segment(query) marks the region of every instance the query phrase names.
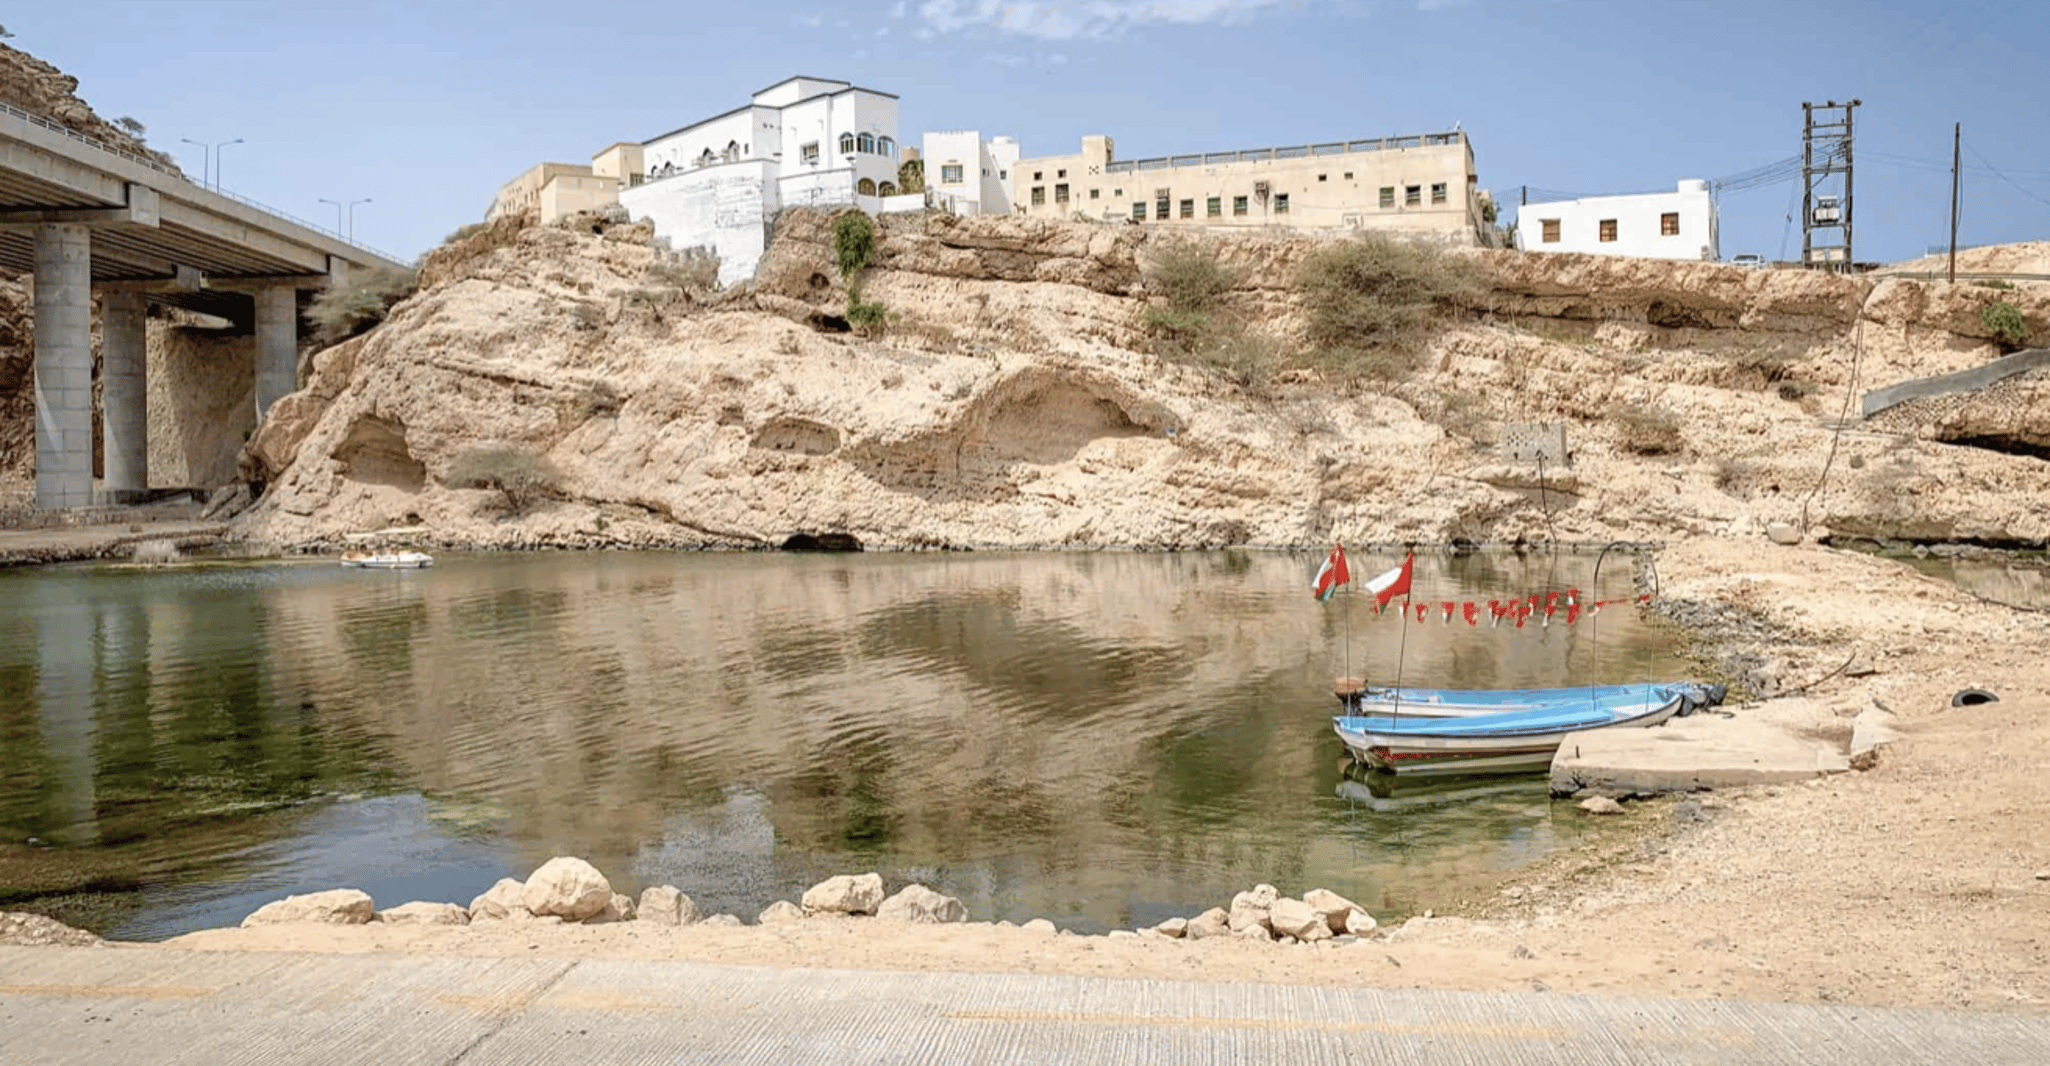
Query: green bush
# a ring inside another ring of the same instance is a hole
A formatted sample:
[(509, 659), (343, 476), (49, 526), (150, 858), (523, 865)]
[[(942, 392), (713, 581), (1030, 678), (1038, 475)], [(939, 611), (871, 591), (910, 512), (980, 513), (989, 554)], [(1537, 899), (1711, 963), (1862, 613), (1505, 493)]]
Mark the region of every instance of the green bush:
[(1681, 422), (1677, 414), (1664, 407), (1650, 404), (1634, 404), (1618, 409), (1611, 417), (1618, 427), (1618, 444), (1626, 451), (1641, 455), (1674, 454), (1682, 449)]
[(1219, 298), (1233, 287), (1237, 278), (1220, 263), (1216, 249), (1195, 241), (1178, 241), (1167, 245), (1156, 253), (1145, 272), (1149, 290), (1164, 298), (1168, 310), (1182, 314), (1201, 313), (1213, 310)]
[(2000, 300), (1983, 307), (1980, 314), (1980, 322), (2003, 346), (2011, 349), (2020, 347), (2028, 339), (2029, 327), (2020, 310), (2014, 305)]
[(862, 300), (859, 289), (849, 285), (846, 316), (849, 323), (864, 332), (873, 332), (879, 330), (887, 321), (887, 309), (879, 302)]
[(1976, 282), (1977, 286), (1989, 289), (2000, 290), (2011, 290), (2015, 288), (2013, 284), (2003, 279), (1989, 279)]
[(833, 237), (836, 259), (842, 276), (848, 278), (870, 263), (874, 241), (874, 226), (867, 214), (860, 211), (848, 211), (837, 217), (833, 224)]
[(315, 326), (316, 340), (323, 345), (331, 345), (365, 332), (384, 320), (392, 307), (417, 290), (417, 275), (410, 269), (352, 269), (341, 282), (320, 291), (309, 306), (305, 317)]
[(1297, 277), (1308, 319), (1306, 334), (1312, 363), (1343, 377), (1395, 380), (1413, 371), (1440, 318), (1448, 311), (1454, 298), (1478, 288), (1477, 267), (1472, 259), (1449, 254), (1437, 246), (1370, 233), (1322, 247), (1305, 258)]
[(494, 443), (468, 446), (454, 456), (443, 479), (445, 484), (458, 488), (494, 489), (503, 493), (507, 502), (515, 512), (523, 512), (534, 499), (554, 489), (561, 479), (560, 470), (545, 456), (520, 445)]
[(923, 170), (923, 161), (919, 159), (909, 159), (899, 164), (898, 181), (900, 195), (922, 194), (925, 190), (925, 182)]

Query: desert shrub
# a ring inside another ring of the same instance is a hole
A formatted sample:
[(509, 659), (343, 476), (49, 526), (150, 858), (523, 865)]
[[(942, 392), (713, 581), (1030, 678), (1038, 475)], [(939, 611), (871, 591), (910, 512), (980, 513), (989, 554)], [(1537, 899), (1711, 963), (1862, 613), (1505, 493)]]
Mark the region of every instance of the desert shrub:
[(650, 262), (644, 272), (647, 279), (675, 289), (691, 292), (708, 292), (718, 288), (719, 258), (708, 249), (693, 246), (673, 256), (659, 257)]
[(551, 460), (529, 448), (512, 444), (492, 443), (466, 447), (454, 456), (443, 479), (450, 487), (492, 489), (502, 492), (507, 503), (516, 512), (522, 512), (539, 496), (553, 490), (561, 478), (560, 471)]
[(1488, 419), (1484, 399), (1474, 393), (1457, 390), (1450, 390), (1437, 395), (1437, 423), (1448, 434), (1479, 443), (1487, 431)]
[(1169, 244), (1157, 252), (1145, 272), (1149, 290), (1158, 294), (1165, 300), (1167, 310), (1184, 314), (1198, 314), (1213, 311), (1219, 298), (1235, 284), (1236, 277), (1222, 265), (1215, 248), (1199, 242), (1185, 240)]
[(872, 332), (880, 329), (887, 321), (887, 309), (880, 302), (863, 300), (858, 288), (849, 286), (846, 316), (849, 323), (858, 329)]
[(488, 222), (476, 222), (464, 225), (453, 231), (441, 242), (443, 246), (454, 244), (471, 238), (490, 229), (492, 225)]
[(1650, 404), (1632, 404), (1619, 409), (1610, 416), (1618, 428), (1618, 444), (1626, 451), (1640, 455), (1656, 455), (1677, 453), (1682, 447), (1681, 423), (1677, 414), (1661, 406)]
[(310, 304), (305, 316), (314, 326), (318, 343), (330, 345), (365, 332), (384, 320), (390, 309), (417, 290), (417, 275), (410, 269), (350, 270), (343, 280), (320, 291)]
[(2010, 282), (2003, 279), (1987, 279), (1974, 283), (1980, 287), (1997, 290), (2011, 290), (2016, 287)]
[(1306, 339), (1311, 347), (1311, 363), (1343, 376), (1395, 380), (1413, 371), (1436, 323), (1455, 297), (1479, 287), (1474, 260), (1449, 254), (1437, 246), (1370, 233), (1322, 247), (1305, 258), (1297, 277), (1308, 319)]
[(850, 277), (869, 263), (873, 252), (874, 240), (874, 226), (868, 215), (860, 211), (847, 211), (835, 218), (833, 225), (833, 237), (836, 260), (843, 277)]
[(925, 182), (923, 170), (923, 162), (920, 158), (901, 161), (898, 171), (898, 183), (901, 193), (907, 195), (924, 193), (925, 189)]
[(1981, 308), (1980, 322), (2004, 348), (2019, 348), (2027, 339), (2029, 332), (2028, 325), (2020, 310), (2013, 304), (2002, 301), (1996, 301)]

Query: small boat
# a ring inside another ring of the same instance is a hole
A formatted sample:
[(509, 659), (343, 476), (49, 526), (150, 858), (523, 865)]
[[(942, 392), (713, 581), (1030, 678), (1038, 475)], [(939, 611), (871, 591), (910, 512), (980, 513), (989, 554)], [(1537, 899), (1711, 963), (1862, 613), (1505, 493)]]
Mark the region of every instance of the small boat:
[(434, 564), (433, 557), (425, 553), (408, 550), (393, 552), (371, 552), (359, 550), (352, 550), (342, 554), (341, 561), (343, 567), (393, 570), (406, 569), (420, 569), (430, 567)]
[(1620, 698), (1645, 697), (1658, 690), (1674, 689), (1687, 696), (1690, 703), (1681, 710), (1683, 716), (1698, 707), (1719, 705), (1725, 694), (1725, 687), (1688, 681), (1512, 690), (1463, 690), (1414, 687), (1368, 687), (1358, 678), (1338, 678), (1333, 690), (1348, 716), (1377, 715), (1426, 718), (1463, 718), (1556, 707), (1586, 707), (1590, 700), (1601, 702)]
[(1648, 727), (1664, 723), (1688, 705), (1689, 696), (1680, 688), (1656, 688), (1648, 692), (1595, 698), (1574, 706), (1559, 705), (1455, 719), (1365, 716), (1334, 717), (1334, 729), (1355, 757), (1374, 768), (1402, 775), (1495, 774), (1547, 770), (1562, 740), (1570, 733), (1607, 728)]

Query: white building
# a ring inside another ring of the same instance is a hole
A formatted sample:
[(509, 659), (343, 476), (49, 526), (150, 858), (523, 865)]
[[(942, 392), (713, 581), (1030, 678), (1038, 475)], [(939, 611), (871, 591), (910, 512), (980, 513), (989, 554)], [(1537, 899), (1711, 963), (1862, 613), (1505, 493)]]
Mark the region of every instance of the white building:
[(985, 142), (977, 131), (925, 132), (921, 148), (925, 185), (936, 207), (940, 205), (957, 214), (1012, 214), (1015, 167), (1019, 158), (1019, 147), (1015, 139), (1001, 135)]
[(776, 213), (786, 206), (855, 206), (873, 212), (924, 208), (923, 196), (898, 196), (897, 96), (837, 81), (796, 76), (754, 93), (749, 104), (650, 139), (642, 145), (645, 181), (620, 193), (620, 203), (635, 221), (651, 221), (657, 236), (674, 248), (707, 248), (720, 257), (719, 282), (726, 285), (752, 276), (768, 242), (770, 226)]
[(1692, 179), (1678, 182), (1676, 192), (1600, 197), (1520, 206), (1517, 218), (1517, 245), (1522, 250), (1540, 252), (1574, 252), (1633, 257), (1719, 261), (1716, 207), (1705, 181)]

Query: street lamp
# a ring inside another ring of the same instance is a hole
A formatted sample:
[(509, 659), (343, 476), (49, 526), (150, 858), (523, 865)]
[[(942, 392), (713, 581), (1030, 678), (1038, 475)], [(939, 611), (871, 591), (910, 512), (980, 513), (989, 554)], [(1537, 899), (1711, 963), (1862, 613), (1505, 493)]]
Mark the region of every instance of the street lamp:
[(214, 167), (213, 186), (218, 191), (221, 187), (220, 177), (221, 149), (229, 145), (244, 143), (243, 139), (237, 138), (215, 144), (213, 150), (213, 163)]
[(181, 138), (181, 142), (195, 145), (201, 147), (203, 152), (202, 179), (201, 183), (203, 187), (209, 183), (211, 171), (211, 149), (208, 144), (188, 138)]
[(344, 236), (345, 240), (353, 241), (353, 207), (358, 204), (373, 202), (371, 198), (364, 198), (344, 203), (320, 197), (319, 202), (335, 206), (337, 210), (337, 234)]
[(350, 201), (348, 205), (347, 214), (347, 240), (353, 243), (353, 207), (358, 204), (373, 202), (371, 198), (364, 198), (359, 200)]

